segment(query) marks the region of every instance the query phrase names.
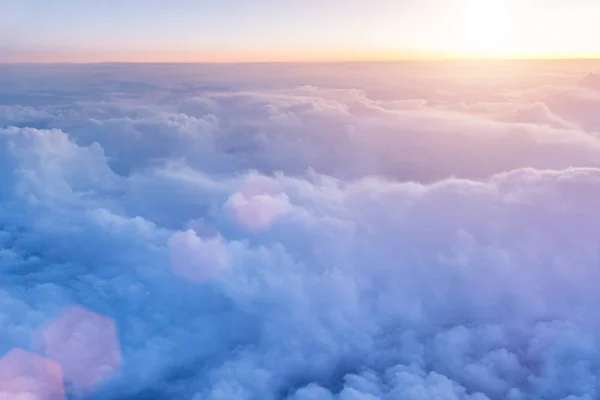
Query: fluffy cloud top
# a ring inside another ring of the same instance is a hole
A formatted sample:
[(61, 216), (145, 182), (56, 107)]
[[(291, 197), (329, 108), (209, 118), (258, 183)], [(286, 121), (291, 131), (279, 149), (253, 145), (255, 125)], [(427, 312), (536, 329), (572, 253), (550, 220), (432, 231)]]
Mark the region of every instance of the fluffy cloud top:
[(0, 166), (0, 387), (0, 398), (60, 399), (231, 399), (350, 400), (434, 399), (463, 400), (595, 399), (600, 394), (600, 295), (595, 285), (600, 277), (600, 142), (598, 138), (600, 94), (593, 86), (594, 63), (488, 66), (485, 73), (461, 73), (455, 65), (323, 65), (173, 66), (0, 66)]

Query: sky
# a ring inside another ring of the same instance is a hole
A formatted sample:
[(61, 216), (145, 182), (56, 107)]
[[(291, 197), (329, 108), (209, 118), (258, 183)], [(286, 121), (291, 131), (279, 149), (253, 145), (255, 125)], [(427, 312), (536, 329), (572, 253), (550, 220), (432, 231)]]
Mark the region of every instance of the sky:
[(595, 0), (574, 0), (567, 2), (556, 0), (364, 0), (292, 1), (260, 0), (253, 1), (233, 0), (172, 0), (85, 1), (77, 0), (3, 0), (0, 4), (0, 62), (183, 61), (297, 61), (376, 60), (427, 58), (592, 58), (600, 55), (598, 18), (600, 14), (600, 3)]

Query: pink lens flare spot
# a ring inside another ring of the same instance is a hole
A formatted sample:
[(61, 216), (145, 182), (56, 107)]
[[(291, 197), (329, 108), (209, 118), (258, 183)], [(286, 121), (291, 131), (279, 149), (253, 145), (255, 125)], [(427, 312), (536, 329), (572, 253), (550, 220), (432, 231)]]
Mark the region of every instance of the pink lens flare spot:
[(0, 359), (0, 400), (64, 400), (65, 396), (63, 382), (63, 376), (61, 368), (59, 364), (47, 359), (20, 349), (13, 349)]
[(238, 223), (253, 231), (261, 231), (270, 228), (276, 220), (290, 210), (291, 206), (288, 196), (279, 190), (270, 182), (265, 181), (261, 179), (249, 177), (239, 191), (230, 196), (227, 202), (226, 206), (232, 212), (235, 219)]
[(111, 319), (80, 307), (71, 307), (61, 314), (44, 328), (42, 333), (45, 355), (61, 365), (66, 383), (70, 383), (76, 390), (85, 390), (93, 388), (110, 377), (121, 364), (121, 352), (115, 324)]

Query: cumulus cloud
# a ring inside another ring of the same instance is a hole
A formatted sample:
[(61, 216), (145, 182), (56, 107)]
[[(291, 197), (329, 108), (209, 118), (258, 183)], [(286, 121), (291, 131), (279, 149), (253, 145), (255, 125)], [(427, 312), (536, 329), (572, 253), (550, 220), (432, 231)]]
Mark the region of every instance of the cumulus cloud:
[(188, 279), (201, 282), (212, 279), (220, 270), (227, 267), (228, 259), (228, 255), (226, 247), (221, 238), (217, 237), (206, 240), (199, 238), (194, 230), (191, 229), (184, 232), (176, 232), (169, 241), (169, 247), (172, 266), (175, 272)]
[(598, 118), (591, 108), (576, 110), (575, 104), (594, 101), (593, 90), (579, 86), (581, 68), (565, 69), (550, 63), (513, 75), (491, 68), (486, 76), (461, 76), (444, 65), (428, 66), (417, 77), (413, 66), (368, 65), (294, 66), (224, 66), (220, 74), (211, 66), (84, 66), (3, 68), (8, 90), (0, 114), (0, 317), (0, 393), (9, 399), (26, 391), (34, 399), (253, 399), (333, 400), (390, 399), (591, 399), (599, 396), (600, 318), (598, 303), (600, 212), (600, 147), (594, 127)]

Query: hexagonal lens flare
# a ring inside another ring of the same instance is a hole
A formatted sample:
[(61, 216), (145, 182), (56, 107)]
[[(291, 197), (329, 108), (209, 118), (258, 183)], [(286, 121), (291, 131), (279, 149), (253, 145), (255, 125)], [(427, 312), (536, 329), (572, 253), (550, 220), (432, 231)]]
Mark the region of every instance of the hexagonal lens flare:
[(111, 319), (80, 307), (72, 307), (65, 311), (43, 329), (42, 336), (44, 349), (46, 356), (59, 363), (62, 368), (65, 380), (73, 386), (75, 390), (86, 390), (91, 389), (112, 375), (121, 363), (121, 352), (115, 324)]
[(64, 400), (65, 396), (63, 382), (63, 376), (61, 368), (58, 363), (20, 349), (13, 349), (0, 359), (0, 400)]

